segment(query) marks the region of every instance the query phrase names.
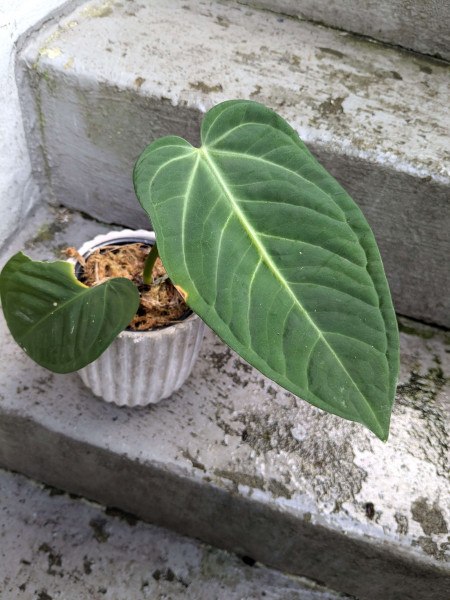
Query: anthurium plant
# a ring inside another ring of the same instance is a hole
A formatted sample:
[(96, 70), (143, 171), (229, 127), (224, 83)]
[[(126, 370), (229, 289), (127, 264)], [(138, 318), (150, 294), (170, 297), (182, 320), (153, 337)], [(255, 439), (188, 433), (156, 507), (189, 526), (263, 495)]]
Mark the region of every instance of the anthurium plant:
[[(171, 136), (156, 140), (143, 151), (134, 168), (134, 183), (137, 197), (150, 218), (165, 269), (190, 306), (234, 351), (272, 380), (313, 405), (344, 418), (364, 424), (382, 440), (387, 440), (399, 366), (398, 329), (388, 286), (375, 239), (360, 209), (331, 175), (314, 158), (295, 132), (279, 115), (261, 104), (248, 101), (227, 101), (216, 106), (205, 115), (201, 131), (202, 147), (196, 148), (182, 138)], [(98, 357), (132, 318), (139, 302), (138, 291), (129, 280), (118, 278), (89, 289), (75, 279), (73, 265), (62, 261), (51, 263), (35, 262), (19, 252), (4, 267), (0, 280), (3, 311), (13, 337), (34, 361), (56, 372), (76, 371)]]

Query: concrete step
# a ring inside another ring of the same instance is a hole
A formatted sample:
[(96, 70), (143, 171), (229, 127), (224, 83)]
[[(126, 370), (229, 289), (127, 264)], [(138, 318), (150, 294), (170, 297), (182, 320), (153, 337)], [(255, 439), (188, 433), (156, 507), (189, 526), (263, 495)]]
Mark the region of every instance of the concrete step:
[(312, 151), (359, 203), (377, 236), (398, 313), (450, 327), (450, 274), (444, 257), (450, 256), (449, 172), (445, 165), (448, 154), (448, 122), (449, 67), (444, 63), (383, 47), (338, 31), (231, 2), (154, 0), (149, 4), (132, 0), (122, 3), (89, 1), (58, 22), (49, 22), (30, 39), (19, 55), (18, 75), (23, 111), (35, 175), (45, 195), (53, 194), (60, 203), (92, 215), (101, 220), (137, 227), (148, 223), (134, 196), (130, 174), (135, 160), (145, 146), (159, 136), (175, 133), (197, 144), (202, 114), (216, 103), (233, 98), (251, 98), (279, 111), (296, 129)]
[[(292, 574), (304, 576), (364, 600), (447, 600), (450, 583), (450, 509), (449, 452), (450, 410), (450, 340), (448, 332), (408, 320), (401, 320), (401, 374), (389, 441), (385, 445), (360, 425), (344, 421), (315, 409), (270, 382), (235, 355), (211, 332), (206, 336), (199, 360), (184, 387), (162, 403), (147, 408), (123, 409), (96, 399), (76, 375), (54, 375), (32, 363), (12, 341), (2, 318), (0, 325), (0, 465), (65, 490), (133, 514), (147, 521)], [(63, 208), (50, 210), (42, 206), (33, 221), (27, 222), (7, 254), (24, 247), (33, 257), (52, 258), (66, 245), (79, 245), (82, 239), (103, 231), (106, 227)]]
[(450, 20), (450, 4), (446, 2), (435, 2), (431, 0), (410, 0), (406, 2), (399, 0), (335, 0), (331, 2), (327, 0), (241, 0), (241, 3), (266, 9), (277, 13), (296, 16), (302, 19), (311, 20), (319, 23), (376, 39), (384, 42), (445, 59), (450, 59), (450, 49), (448, 27)]
[(0, 470), (0, 533), (1, 537), (0, 558), (0, 597), (4, 600), (145, 600), (260, 600), (337, 600), (350, 597), (326, 589), (312, 581), (283, 574), (251, 561), (248, 557), (239, 557), (140, 521), (133, 516), (115, 509), (105, 508), (4, 470)]

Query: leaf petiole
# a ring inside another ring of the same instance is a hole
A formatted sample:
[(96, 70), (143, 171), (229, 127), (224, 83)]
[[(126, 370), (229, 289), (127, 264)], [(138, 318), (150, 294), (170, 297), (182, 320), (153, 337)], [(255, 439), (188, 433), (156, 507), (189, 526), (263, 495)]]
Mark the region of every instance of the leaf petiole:
[(159, 256), (156, 240), (151, 249), (151, 250), (147, 256), (144, 266), (143, 275), (143, 282), (147, 285), (151, 285), (152, 281), (152, 276), (153, 268), (157, 259)]

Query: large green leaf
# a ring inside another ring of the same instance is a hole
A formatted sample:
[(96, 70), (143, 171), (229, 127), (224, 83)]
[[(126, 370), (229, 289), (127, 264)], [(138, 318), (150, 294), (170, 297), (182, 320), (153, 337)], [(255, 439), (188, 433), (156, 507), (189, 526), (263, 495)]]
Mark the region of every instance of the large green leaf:
[(365, 425), (383, 440), (387, 439), (398, 370), (398, 332), (390, 295), (379, 253), (372, 232), (358, 207), (340, 186), (312, 156), (293, 129), (276, 113), (257, 103), (245, 101), (231, 101), (220, 104), (207, 113), (202, 124), (202, 147), (196, 149), (183, 139), (171, 136), (157, 140), (145, 149), (135, 167), (134, 177), (136, 193), (154, 226), (163, 263), (173, 281), (185, 291), (188, 303), (224, 341), (264, 374), (313, 405)]
[(33, 261), (20, 251), (8, 261), (0, 276), (0, 288), (3, 311), (8, 325), (15, 340), (37, 363), (55, 372), (66, 373), (80, 369), (96, 359), (131, 321), (139, 305), (139, 292), (132, 282), (124, 278), (111, 279), (93, 288), (86, 287), (75, 278), (73, 265), (62, 261), (48, 263)]

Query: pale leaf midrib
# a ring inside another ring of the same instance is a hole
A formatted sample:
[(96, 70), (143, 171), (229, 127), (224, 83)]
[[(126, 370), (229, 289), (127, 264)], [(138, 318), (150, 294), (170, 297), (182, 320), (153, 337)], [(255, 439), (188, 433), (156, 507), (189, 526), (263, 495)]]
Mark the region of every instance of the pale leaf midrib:
[[(207, 164), (223, 190), (242, 226), (247, 233), (259, 252), (265, 263), (286, 290), (293, 300), (295, 304), (316, 332), (319, 340), (321, 339), (342, 369), (371, 413), (375, 422), (381, 425), (375, 413), (370, 404), (366, 399), (349, 373), (324, 336), (322, 332), (311, 318), (298, 299), (293, 293), (267, 253), (264, 247), (259, 241), (255, 232), (246, 219), (233, 196), (226, 185), (219, 170), (215, 165), (212, 157), (209, 153), (207, 148), (204, 144), (198, 151), (201, 152)], [(286, 167), (281, 167), (291, 173)], [(216, 153), (215, 149), (212, 154)]]
[[(325, 194), (342, 213), (346, 222), (346, 215), (344, 210), (329, 193), (324, 190), (314, 182), (298, 173), (290, 170), (282, 165), (256, 156), (251, 156), (252, 159), (268, 164), (268, 165), (282, 169), (292, 174), (293, 173), (300, 178), (308, 182), (317, 188), (321, 193)], [(211, 153), (222, 154), (226, 156), (234, 156), (237, 158), (242, 158), (239, 153), (227, 150), (219, 150), (213, 148)], [(293, 140), (286, 135), (287, 140), (296, 148), (304, 152)], [(360, 244), (366, 258), (366, 271), (368, 266), (367, 254), (364, 246)], [(387, 323), (383, 313), (382, 314), (382, 318), (384, 325), (385, 332), (387, 335)], [(379, 303), (381, 303), (380, 293), (374, 283), (374, 288), (379, 300)], [(305, 156), (309, 162), (314, 162), (314, 157), (309, 154)], [(388, 370), (391, 375), (393, 366), (392, 368), (388, 359)], [(348, 261), (352, 264), (361, 267), (361, 265)], [(240, 123), (236, 128), (242, 127), (243, 123)], [(345, 190), (341, 190), (343, 194), (347, 195)], [(370, 278), (373, 282), (372, 276), (369, 274)], [(226, 137), (225, 133), (222, 138)], [(350, 226), (352, 231), (356, 234)]]
[[(185, 200), (183, 204), (183, 209), (181, 223), (181, 248), (185, 249), (186, 227), (186, 215), (189, 201), (191, 196), (190, 192), (197, 173), (198, 166), (200, 162), (200, 154), (197, 154), (195, 163), (193, 167), (188, 181), (187, 182), (185, 196)], [(190, 280), (193, 281), (189, 271), (188, 266), (186, 262), (186, 252), (184, 251), (182, 252), (185, 271), (189, 274)], [(195, 287), (198, 293), (196, 285)]]

